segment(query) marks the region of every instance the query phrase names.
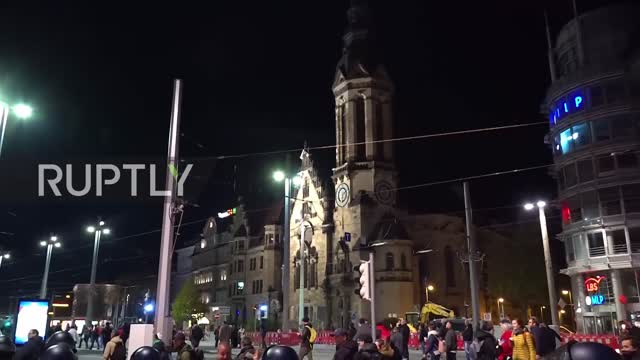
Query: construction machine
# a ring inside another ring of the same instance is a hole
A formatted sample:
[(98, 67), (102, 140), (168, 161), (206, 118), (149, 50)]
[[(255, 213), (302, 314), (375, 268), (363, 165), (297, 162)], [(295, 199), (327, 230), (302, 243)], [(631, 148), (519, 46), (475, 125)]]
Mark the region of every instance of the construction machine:
[(419, 314), (416, 312), (407, 312), (405, 316), (408, 322), (413, 324), (422, 323), (427, 323), (433, 319), (438, 318), (447, 318), (452, 319), (455, 315), (453, 311), (441, 305), (430, 302), (423, 305), (423, 306)]

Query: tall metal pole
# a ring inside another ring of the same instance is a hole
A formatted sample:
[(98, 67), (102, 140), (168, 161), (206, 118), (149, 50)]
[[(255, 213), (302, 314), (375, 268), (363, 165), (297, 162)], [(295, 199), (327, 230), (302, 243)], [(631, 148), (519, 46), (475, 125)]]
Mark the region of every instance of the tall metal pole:
[(165, 196), (163, 212), (163, 222), (161, 236), (160, 252), (158, 276), (155, 321), (155, 330), (163, 336), (165, 342), (171, 340), (172, 329), (172, 325), (170, 317), (170, 306), (169, 302), (170, 288), (171, 263), (174, 233), (174, 216), (173, 216), (175, 196), (175, 179), (170, 169), (178, 169), (178, 149), (179, 127), (182, 87), (182, 82), (179, 78), (174, 81), (174, 86), (168, 148), (166, 176), (166, 189), (170, 192), (169, 196)]
[(289, 328), (290, 278), (290, 205), (291, 179), (287, 176), (284, 182), (285, 186), (284, 207), (284, 216), (283, 253), (282, 276), (282, 299), (283, 297), (282, 306), (282, 330), (288, 332)]
[(3, 257), (0, 253), (0, 267), (1, 269), (2, 261), (2, 260), (4, 256)]
[(549, 242), (549, 238), (546, 221), (546, 218), (544, 210), (544, 206), (539, 206), (539, 214), (542, 237), (546, 271), (549, 299), (551, 318), (551, 325), (559, 325), (557, 309), (558, 303), (555, 287), (555, 282)]
[(304, 317), (304, 293), (305, 281), (304, 277), (305, 273), (304, 271), (305, 265), (305, 246), (304, 239), (307, 228), (303, 226), (303, 230), (300, 239), (300, 277), (299, 300), (299, 304), (298, 325), (302, 324), (302, 321)]
[(374, 260), (375, 254), (373, 250), (369, 254), (369, 271), (370, 287), (371, 309), (371, 316), (372, 338), (376, 340), (376, 313), (375, 308), (376, 310), (375, 299), (375, 265)]
[(0, 102), (0, 157), (1, 155), (6, 125), (8, 120), (8, 116), (10, 111), (10, 109), (8, 105)]
[(52, 252), (53, 244), (49, 243), (47, 247), (46, 259), (44, 272), (42, 282), (41, 284), (40, 299), (45, 299), (46, 297), (47, 290), (47, 286), (49, 271)]
[(471, 292), (472, 310), (472, 316), (474, 329), (479, 328), (480, 316), (479, 295), (479, 291), (477, 269), (476, 250), (475, 235), (473, 230), (472, 213), (471, 203), (468, 182), (464, 182), (463, 185), (465, 208), (467, 245), (469, 258), (470, 294)]
[(100, 241), (101, 229), (95, 229), (93, 256), (91, 272), (90, 279), (90, 286), (87, 307), (87, 323), (91, 325), (94, 317), (93, 305), (95, 293), (95, 285), (97, 268), (97, 264), (99, 248)]

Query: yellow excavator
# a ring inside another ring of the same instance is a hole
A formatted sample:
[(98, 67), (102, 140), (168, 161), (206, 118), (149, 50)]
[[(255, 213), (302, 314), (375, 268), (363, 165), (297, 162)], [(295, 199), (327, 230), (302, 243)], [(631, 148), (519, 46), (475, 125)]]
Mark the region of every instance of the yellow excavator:
[(407, 322), (414, 324), (421, 323), (427, 323), (433, 319), (438, 318), (447, 318), (451, 319), (455, 317), (455, 315), (453, 311), (441, 305), (429, 302), (425, 304), (422, 308), (420, 313), (414, 312), (407, 312), (405, 315)]

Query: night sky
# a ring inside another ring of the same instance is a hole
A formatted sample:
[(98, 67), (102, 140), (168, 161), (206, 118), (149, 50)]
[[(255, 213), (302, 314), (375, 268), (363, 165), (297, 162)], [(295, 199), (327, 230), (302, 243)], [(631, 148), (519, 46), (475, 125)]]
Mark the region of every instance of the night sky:
[[(22, 1), (2, 5), (0, 18), (0, 99), (10, 103), (25, 101), (35, 106), (35, 116), (26, 122), (10, 117), (0, 164), (0, 246), (12, 251), (13, 259), (0, 268), (0, 297), (34, 293), (39, 287), (45, 257), (37, 242), (54, 232), (64, 240), (63, 250), (54, 253), (50, 286), (55, 291), (67, 291), (76, 283), (88, 282), (93, 238), (82, 230), (101, 216), (114, 231), (102, 245), (98, 281), (113, 281), (125, 273), (156, 273), (162, 211), (161, 200), (146, 197), (131, 199), (116, 193), (101, 198), (37, 197), (37, 164), (161, 162), (165, 160), (173, 77), (184, 78), (185, 87), (182, 116), (181, 157), (196, 164), (197, 173), (187, 187), (187, 199), (200, 207), (187, 207), (178, 246), (196, 239), (206, 217), (234, 205), (236, 196), (243, 195), (254, 209), (272, 205), (282, 196), (281, 186), (272, 182), (270, 171), (285, 164), (285, 153), (215, 160), (217, 156), (302, 148), (306, 140), (310, 147), (335, 144), (334, 106), (331, 85), (341, 50), (348, 0), (320, 3), (242, 1), (193, 5), (128, 2), (125, 6), (100, 7), (58, 2), (32, 6)], [(396, 137), (545, 121), (540, 108), (549, 81), (542, 1), (389, 2), (371, 1), (379, 50), (396, 87), (394, 109)], [(543, 139), (548, 126), (538, 125), (518, 129), (395, 143), (400, 187), (552, 163), (551, 154)], [(545, 168), (533, 171), (472, 181), (471, 190), (477, 218), (487, 223), (535, 221), (535, 216), (522, 213), (520, 206), (525, 199), (555, 197), (555, 184)], [(449, 184), (399, 191), (400, 204), (414, 212), (432, 210), (462, 215), (461, 185)], [(571, 0), (547, 1), (553, 34), (571, 17)], [(329, 174), (335, 160), (334, 149), (311, 151), (322, 174)], [(577, 0), (581, 12), (608, 2)], [(298, 151), (289, 154), (296, 166)], [(560, 214), (550, 213), (552, 224)]]

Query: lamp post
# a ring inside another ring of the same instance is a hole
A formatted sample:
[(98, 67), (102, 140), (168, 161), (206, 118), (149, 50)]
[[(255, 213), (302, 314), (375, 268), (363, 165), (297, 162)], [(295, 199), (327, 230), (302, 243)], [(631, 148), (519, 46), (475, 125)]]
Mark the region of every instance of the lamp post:
[(544, 209), (546, 205), (546, 201), (538, 200), (535, 205), (532, 203), (528, 203), (524, 205), (525, 210), (529, 211), (534, 209), (537, 206), (539, 213), (539, 219), (541, 231), (543, 246), (547, 281), (551, 318), (551, 325), (559, 325), (558, 320), (558, 315), (556, 311), (558, 303), (555, 288), (555, 283), (552, 260), (550, 250), (549, 238)]
[(101, 234), (105, 234), (106, 235), (110, 233), (110, 229), (104, 227), (105, 225), (104, 221), (100, 220), (96, 226), (87, 226), (87, 232), (94, 233), (94, 244), (92, 264), (90, 279), (90, 288), (87, 306), (87, 319), (88, 324), (92, 324), (93, 318), (93, 305), (95, 292), (95, 284), (97, 268), (97, 264)]
[(501, 320), (505, 318), (504, 309), (504, 298), (500, 298), (497, 300), (498, 304), (498, 309)]
[(51, 236), (48, 241), (41, 241), (39, 246), (47, 247), (45, 266), (43, 277), (41, 285), (40, 298), (42, 299), (46, 299), (47, 285), (50, 264), (52, 253), (53, 247), (60, 248), (62, 244), (58, 240), (57, 236)]
[[(290, 207), (291, 203), (291, 189), (292, 179), (286, 175), (284, 171), (278, 170), (273, 173), (274, 180), (278, 182), (284, 182), (284, 213), (283, 256), (282, 281), (283, 302), (282, 300), (282, 325), (283, 331), (288, 332), (289, 328), (289, 307), (290, 275), (290, 215), (291, 211)], [(293, 182), (299, 181), (299, 177), (295, 176)]]
[(429, 293), (431, 290), (431, 292), (435, 290), (434, 286), (432, 285), (427, 285), (425, 290), (426, 296), (426, 302), (428, 305), (429, 301)]
[(573, 306), (572, 297), (571, 291), (569, 290), (562, 290), (562, 294), (564, 295), (568, 295), (569, 299), (569, 305), (572, 306)]
[(21, 103), (16, 105), (12, 107), (7, 104), (3, 102), (0, 102), (0, 155), (1, 155), (4, 136), (5, 131), (8, 120), (9, 113), (13, 110), (14, 114), (21, 119), (25, 119), (31, 117), (33, 110), (30, 106)]
[(543, 308), (544, 309), (547, 307), (543, 305), (543, 306), (540, 307), (540, 313), (541, 317), (540, 321), (543, 322), (544, 322)]

